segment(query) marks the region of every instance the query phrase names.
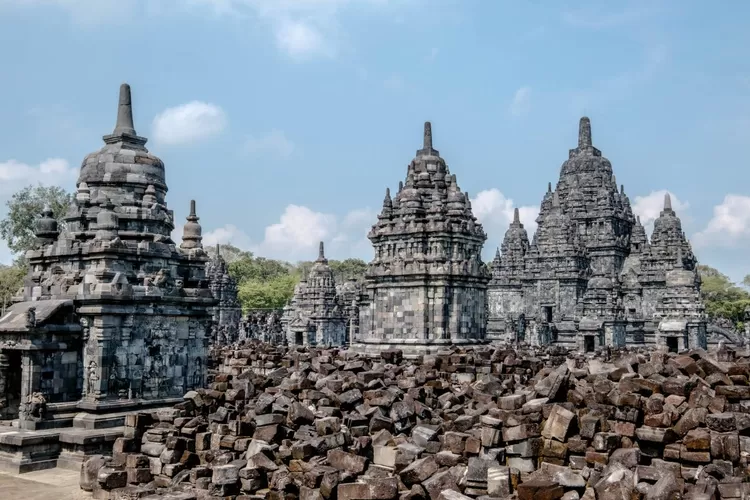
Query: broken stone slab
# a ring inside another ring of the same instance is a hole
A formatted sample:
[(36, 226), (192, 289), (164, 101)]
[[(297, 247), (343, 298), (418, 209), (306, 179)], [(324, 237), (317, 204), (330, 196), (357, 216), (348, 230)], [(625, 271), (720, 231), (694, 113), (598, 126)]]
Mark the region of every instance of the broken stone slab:
[(541, 480), (533, 480), (519, 484), (517, 492), (519, 500), (558, 500), (563, 496), (564, 492), (563, 487), (551, 481)]

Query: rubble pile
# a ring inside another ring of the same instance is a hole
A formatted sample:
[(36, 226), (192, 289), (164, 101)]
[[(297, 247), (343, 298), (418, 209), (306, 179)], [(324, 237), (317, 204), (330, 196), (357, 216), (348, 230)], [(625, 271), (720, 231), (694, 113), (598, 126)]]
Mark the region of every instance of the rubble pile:
[(745, 498), (750, 492), (747, 484), (750, 447), (750, 361), (724, 349), (716, 356), (699, 350), (674, 355), (659, 351), (644, 353), (624, 351), (600, 357), (568, 356), (560, 352), (505, 349), (453, 350), (415, 360), (404, 360), (399, 351), (385, 351), (377, 360), (338, 350), (289, 350), (255, 343), (248, 348), (225, 351), (208, 388), (188, 392), (174, 408), (128, 416), (125, 436), (116, 441), (112, 457), (94, 456), (82, 465), (81, 487), (101, 499), (166, 498), (184, 500), (210, 498), (336, 500), (452, 500), (517, 497), (522, 500), (610, 500), (692, 498)]

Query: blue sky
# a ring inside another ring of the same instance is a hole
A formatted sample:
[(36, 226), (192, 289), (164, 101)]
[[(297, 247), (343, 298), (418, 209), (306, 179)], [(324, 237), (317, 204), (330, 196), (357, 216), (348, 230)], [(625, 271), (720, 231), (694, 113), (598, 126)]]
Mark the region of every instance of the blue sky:
[(637, 212), (649, 223), (658, 214), (665, 190), (669, 190), (700, 260), (724, 271), (737, 280), (749, 272), (750, 224), (750, 60), (747, 56), (750, 3), (738, 0), (722, 3), (723, 9), (698, 1), (592, 2), (453, 0), (0, 0), (0, 203), (28, 183), (45, 182), (73, 189), (80, 162), (114, 126), (119, 83), (127, 81), (133, 89), (136, 130), (150, 139), (147, 147), (165, 161), (169, 186), (168, 203), (182, 225), (191, 197), (196, 199), (207, 243), (231, 242), (265, 256), (294, 260), (315, 258), (318, 240), (326, 240), (329, 258), (372, 257), (365, 235), (380, 208), (386, 186), (396, 188), (421, 141), (422, 122), (432, 120), (435, 144), (473, 200), (474, 209), (489, 234), (484, 257), (494, 254), (516, 205), (529, 228), (548, 181), (555, 182), (569, 149), (575, 146), (579, 116), (591, 116), (594, 143), (610, 159)]

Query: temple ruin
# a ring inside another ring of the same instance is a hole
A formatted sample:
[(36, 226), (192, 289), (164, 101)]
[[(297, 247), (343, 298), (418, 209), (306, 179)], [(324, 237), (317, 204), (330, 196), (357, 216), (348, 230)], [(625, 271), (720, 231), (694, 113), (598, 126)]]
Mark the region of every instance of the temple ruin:
[(536, 345), (554, 343), (588, 352), (602, 346), (663, 345), (674, 350), (706, 346), (706, 320), (700, 296), (700, 278), (696, 270), (697, 262), (668, 194), (649, 240), (639, 219), (634, 216), (623, 186), (618, 186), (610, 163), (592, 143), (590, 120), (585, 117), (580, 120), (578, 147), (571, 150), (561, 169), (560, 178), (554, 191), (550, 185), (542, 201), (537, 229), (530, 243), (517, 211), (491, 267), (492, 277), (488, 290), (489, 314), (488, 339), (514, 342), (523, 341)]
[(209, 287), (214, 298), (218, 299), (218, 303), (212, 311), (211, 340), (214, 345), (228, 345), (240, 340), (240, 326), (242, 318), (242, 312), (238, 297), (237, 281), (229, 274), (228, 266), (221, 254), (220, 245), (216, 244), (216, 254), (206, 263), (206, 274), (209, 281)]
[(0, 403), (3, 419), (19, 419), (20, 429), (55, 429), (55, 433), (40, 434), (7, 427), (0, 431), (0, 468), (22, 470), (61, 465), (78, 466), (84, 455), (120, 435), (126, 412), (157, 406), (168, 406), (180, 400), (186, 391), (204, 385), (211, 313), (216, 304), (206, 274), (207, 259), (193, 201), (179, 247), (171, 238), (175, 218), (165, 201), (167, 190), (164, 163), (145, 148), (147, 139), (135, 134), (129, 85), (121, 85), (116, 126), (112, 134), (104, 136), (104, 147), (83, 159), (75, 199), (65, 217), (65, 227), (62, 231), (47, 208), (36, 224), (36, 247), (25, 254), (30, 267), (18, 300), (0, 320)]
[(486, 288), (490, 277), (481, 259), (481, 252), (486, 236), (482, 226), (473, 215), (468, 194), (461, 191), (439, 151), (433, 148), (431, 124), (427, 122), (424, 127), (424, 144), (408, 166), (406, 179), (392, 199), (387, 189), (380, 216), (368, 236), (374, 246), (375, 257), (368, 267), (360, 305), (359, 332), (355, 340), (356, 348), (372, 354), (385, 349), (398, 348), (412, 354), (430, 352), (452, 344), (468, 345), (484, 342), (486, 327)]
[(319, 255), (307, 275), (302, 277), (301, 281), (296, 285), (292, 299), (285, 309), (282, 321), (288, 345), (297, 346), (341, 346), (347, 344), (347, 318), (337, 292), (334, 276), (324, 252), (324, 243), (320, 241), (319, 250)]

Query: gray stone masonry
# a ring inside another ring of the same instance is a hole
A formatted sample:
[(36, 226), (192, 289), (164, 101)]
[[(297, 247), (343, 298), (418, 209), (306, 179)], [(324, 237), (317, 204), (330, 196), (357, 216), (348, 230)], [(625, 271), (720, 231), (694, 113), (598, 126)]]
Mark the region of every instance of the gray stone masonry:
[(592, 143), (590, 120), (585, 117), (580, 120), (578, 147), (571, 150), (561, 169), (560, 178), (554, 191), (550, 185), (542, 201), (537, 229), (530, 244), (526, 231), (516, 215), (492, 264), (492, 277), (488, 291), (489, 318), (487, 335), (490, 339), (539, 345), (552, 342), (588, 351), (604, 346), (663, 344), (672, 349), (706, 347), (706, 324), (696, 260), (667, 193), (663, 210), (656, 221), (650, 242), (640, 221), (634, 216), (623, 186), (618, 186), (610, 163)]
[(324, 243), (320, 242), (318, 258), (311, 268), (308, 275), (302, 279), (295, 288), (294, 294), (282, 317), (282, 323), (286, 336), (287, 345), (296, 346), (341, 346), (347, 344), (347, 316), (337, 291), (333, 273), (324, 254)]
[(209, 287), (214, 298), (220, 302), (212, 311), (211, 340), (214, 344), (228, 345), (238, 341), (240, 336), (240, 325), (242, 317), (242, 312), (238, 297), (238, 292), (236, 280), (230, 276), (227, 264), (220, 252), (220, 246), (217, 244), (215, 257), (206, 263), (206, 272), (209, 283)]
[(175, 217), (165, 202), (167, 190), (164, 163), (145, 148), (147, 139), (136, 134), (133, 123), (130, 87), (125, 83), (120, 89), (117, 123), (112, 134), (104, 136), (104, 147), (86, 157), (81, 166), (74, 202), (66, 215), (67, 230), (60, 232), (50, 210), (45, 210), (36, 225), (37, 245), (25, 255), (30, 267), (16, 302), (0, 321), (0, 401), (6, 409), (3, 418), (20, 418), (22, 428), (43, 427), (48, 420), (62, 426), (60, 411), (101, 413), (116, 407), (121, 412), (147, 401), (167, 401), (205, 383), (205, 367), (212, 310), (225, 302), (213, 298), (206, 274), (207, 257), (201, 242), (201, 230), (193, 201), (179, 248), (171, 238)]
[(433, 147), (431, 126), (429, 122), (424, 126), (424, 144), (407, 168), (406, 180), (392, 199), (387, 189), (381, 213), (368, 236), (374, 245), (375, 257), (368, 267), (360, 306), (359, 334), (355, 340), (356, 348), (371, 353), (397, 346), (409, 354), (433, 351), (448, 344), (467, 344), (484, 342), (486, 329), (486, 287), (490, 277), (481, 259), (481, 250), (487, 235), (472, 213), (468, 194), (461, 191), (444, 160)]

